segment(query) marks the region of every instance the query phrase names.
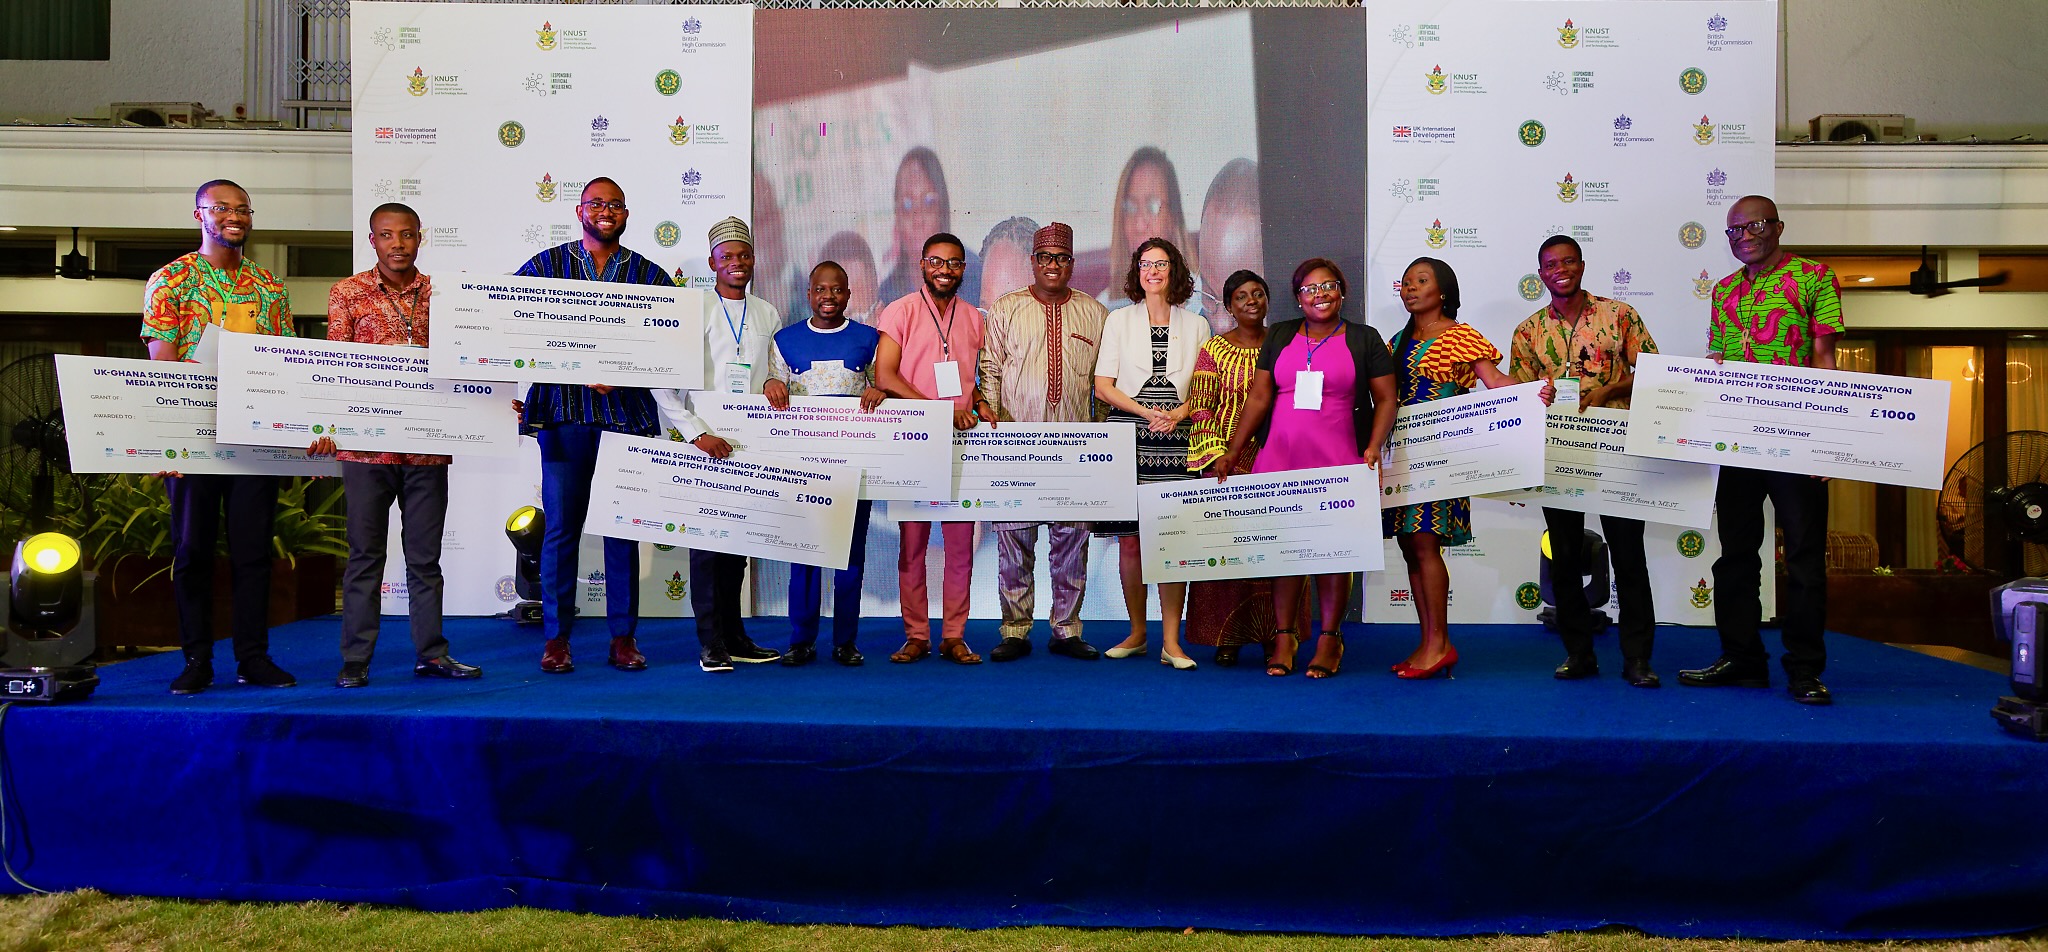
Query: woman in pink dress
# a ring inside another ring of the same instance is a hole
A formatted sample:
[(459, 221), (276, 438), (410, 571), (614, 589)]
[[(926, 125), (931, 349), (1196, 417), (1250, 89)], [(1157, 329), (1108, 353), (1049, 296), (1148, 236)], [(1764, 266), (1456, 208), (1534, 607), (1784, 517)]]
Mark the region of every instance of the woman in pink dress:
[[(1291, 282), (1303, 319), (1274, 325), (1263, 343), (1245, 409), (1217, 471), (1228, 475), (1255, 434), (1259, 437), (1255, 474), (1360, 464), (1376, 467), (1396, 412), (1393, 359), (1383, 339), (1369, 325), (1341, 320), (1347, 285), (1336, 263), (1317, 257), (1301, 263)], [(1315, 575), (1322, 630), (1307, 672), (1312, 679), (1334, 676), (1340, 669), (1343, 652), (1341, 622), (1349, 574)], [(1274, 580), (1275, 646), (1266, 671), (1271, 676), (1289, 676), (1298, 644), (1297, 612), (1303, 581), (1299, 577)]]

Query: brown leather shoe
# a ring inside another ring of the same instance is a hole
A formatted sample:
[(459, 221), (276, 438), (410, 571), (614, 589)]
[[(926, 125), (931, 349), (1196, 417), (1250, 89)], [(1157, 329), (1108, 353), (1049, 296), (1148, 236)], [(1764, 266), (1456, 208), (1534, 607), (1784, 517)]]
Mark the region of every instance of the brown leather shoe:
[(637, 648), (636, 639), (631, 636), (618, 636), (611, 639), (608, 663), (615, 668), (626, 671), (638, 671), (647, 669), (647, 661)]
[(920, 661), (930, 654), (930, 644), (928, 640), (908, 639), (901, 649), (890, 656), (890, 660), (895, 663), (912, 663)]
[(545, 644), (543, 656), (540, 665), (542, 671), (546, 673), (567, 673), (574, 670), (574, 665), (571, 659), (568, 637), (559, 637), (548, 640)]
[(948, 660), (960, 665), (973, 665), (982, 663), (983, 658), (968, 648), (963, 639), (942, 639), (939, 650), (939, 654)]

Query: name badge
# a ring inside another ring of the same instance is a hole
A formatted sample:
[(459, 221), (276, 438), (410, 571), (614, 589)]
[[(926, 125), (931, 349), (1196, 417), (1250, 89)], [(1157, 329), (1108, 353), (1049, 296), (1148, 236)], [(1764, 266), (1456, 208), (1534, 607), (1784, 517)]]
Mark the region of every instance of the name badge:
[(1293, 408), (1299, 410), (1320, 410), (1323, 402), (1324, 388), (1324, 371), (1303, 370), (1296, 373), (1293, 394)]
[(962, 383), (958, 361), (948, 360), (933, 363), (936, 392), (935, 397), (939, 399), (957, 398), (963, 394)]
[(832, 360), (813, 360), (810, 365), (810, 371), (815, 372), (840, 373), (845, 371), (844, 359), (834, 359)]
[(1555, 396), (1552, 405), (1558, 407), (1574, 408), (1578, 406), (1580, 399), (1580, 380), (1575, 376), (1560, 376), (1554, 380), (1555, 390)]
[(722, 378), (724, 391), (729, 393), (744, 394), (749, 392), (751, 381), (751, 364), (742, 362), (726, 362), (723, 366)]

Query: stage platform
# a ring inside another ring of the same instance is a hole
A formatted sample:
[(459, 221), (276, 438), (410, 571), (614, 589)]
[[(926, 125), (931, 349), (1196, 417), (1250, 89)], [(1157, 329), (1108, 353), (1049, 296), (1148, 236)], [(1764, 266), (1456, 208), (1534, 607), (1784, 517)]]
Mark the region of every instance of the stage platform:
[[(451, 622), (455, 655), (487, 669), (480, 682), (415, 680), (402, 619), (389, 619), (369, 689), (336, 690), (338, 619), (278, 628), (273, 655), (302, 682), (291, 690), (238, 687), (228, 661), (214, 690), (184, 699), (165, 691), (181, 661), (175, 653), (110, 665), (96, 697), (79, 705), (11, 708), (3, 726), (14, 869), (36, 887), (192, 898), (374, 902), (450, 911), (521, 905), (625, 915), (974, 927), (1032, 924), (1429, 935), (1576, 930), (1621, 923), (1666, 936), (1866, 938), (2002, 933), (2048, 926), (2048, 747), (2001, 734), (1986, 712), (2007, 686), (1998, 674), (1848, 637), (1830, 636), (1834, 708), (1799, 707), (1782, 690), (1680, 688), (1674, 675), (1717, 654), (1711, 631), (1660, 630), (1661, 691), (1626, 687), (1610, 637), (1600, 645), (1607, 673), (1592, 682), (1555, 682), (1556, 640), (1537, 627), (1461, 627), (1456, 679), (1410, 684), (1386, 673), (1413, 646), (1414, 626), (1352, 626), (1342, 677), (1269, 679), (1256, 663), (1173, 671), (1150, 659), (1082, 663), (1044, 651), (1004, 665), (888, 664), (901, 626), (872, 618), (863, 631), (864, 668), (758, 666), (715, 677), (698, 671), (690, 622), (647, 622), (640, 631), (650, 670), (628, 674), (605, 667), (602, 625), (586, 625), (572, 675), (542, 675), (536, 630), (489, 619)], [(748, 627), (763, 644), (783, 643), (781, 620), (754, 619)], [(1111, 645), (1122, 625), (1091, 622), (1090, 639)], [(977, 622), (969, 641), (986, 655), (994, 623)]]

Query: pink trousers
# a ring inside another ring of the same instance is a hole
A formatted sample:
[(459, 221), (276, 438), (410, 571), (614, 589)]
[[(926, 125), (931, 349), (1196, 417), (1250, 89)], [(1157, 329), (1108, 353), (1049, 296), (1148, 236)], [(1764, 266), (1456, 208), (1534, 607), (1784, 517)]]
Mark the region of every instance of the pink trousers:
[[(906, 637), (911, 640), (930, 641), (930, 623), (927, 581), (927, 553), (930, 542), (932, 522), (905, 522), (899, 523), (900, 539), (898, 565), (902, 612)], [(974, 550), (974, 522), (943, 522), (942, 526), (944, 553), (942, 638), (962, 639), (968, 617)]]

